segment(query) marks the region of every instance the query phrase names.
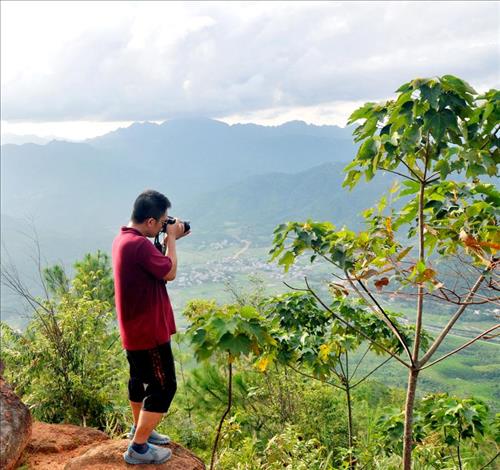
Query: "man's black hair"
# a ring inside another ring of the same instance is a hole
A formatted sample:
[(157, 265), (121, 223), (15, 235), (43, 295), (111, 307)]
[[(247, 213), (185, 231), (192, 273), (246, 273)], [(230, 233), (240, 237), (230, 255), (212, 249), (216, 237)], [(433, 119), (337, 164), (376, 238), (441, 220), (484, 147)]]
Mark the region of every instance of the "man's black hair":
[(149, 218), (154, 218), (159, 220), (172, 205), (166, 196), (154, 190), (144, 190), (137, 198), (134, 203), (131, 219), (133, 223), (142, 223)]

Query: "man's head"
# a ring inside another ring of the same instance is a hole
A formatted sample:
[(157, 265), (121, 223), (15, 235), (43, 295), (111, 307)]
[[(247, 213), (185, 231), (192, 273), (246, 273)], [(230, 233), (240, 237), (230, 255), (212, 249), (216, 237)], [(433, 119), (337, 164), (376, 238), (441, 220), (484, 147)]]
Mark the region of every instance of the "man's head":
[(160, 232), (163, 225), (167, 218), (167, 211), (171, 206), (171, 204), (167, 197), (160, 193), (154, 190), (146, 190), (137, 197), (134, 203), (131, 219), (132, 223), (147, 237), (154, 237)]

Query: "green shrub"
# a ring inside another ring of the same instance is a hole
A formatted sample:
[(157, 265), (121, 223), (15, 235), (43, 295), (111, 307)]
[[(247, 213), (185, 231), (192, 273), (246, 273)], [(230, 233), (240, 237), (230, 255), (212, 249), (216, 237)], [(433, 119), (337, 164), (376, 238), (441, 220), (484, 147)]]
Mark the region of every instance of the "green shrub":
[(5, 324), (1, 325), (2, 350), (1, 358), (6, 367), (5, 376), (31, 410), (35, 418), (48, 422), (66, 422), (97, 427), (112, 432), (122, 432), (124, 417), (127, 412), (125, 382), (126, 366), (117, 331), (114, 325), (112, 280), (108, 257), (99, 252), (95, 255), (87, 255), (82, 262), (76, 263), (74, 277), (70, 282), (59, 265), (46, 269), (44, 273), (48, 296), (46, 299), (37, 299), (33, 317), (24, 332), (17, 332)]

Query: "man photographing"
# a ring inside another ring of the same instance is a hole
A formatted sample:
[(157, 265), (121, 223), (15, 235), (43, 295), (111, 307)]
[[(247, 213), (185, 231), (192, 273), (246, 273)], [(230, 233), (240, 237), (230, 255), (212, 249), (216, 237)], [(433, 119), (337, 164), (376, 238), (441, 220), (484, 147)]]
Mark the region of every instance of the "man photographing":
[[(172, 206), (166, 196), (154, 190), (146, 190), (138, 196), (134, 204), (131, 220), (127, 227), (122, 227), (113, 242), (112, 251), (116, 309), (121, 338), (130, 368), (128, 392), (134, 420), (129, 436), (132, 441), (124, 455), (124, 460), (130, 464), (160, 464), (171, 458), (171, 450), (157, 445), (169, 444), (170, 438), (157, 433), (154, 429), (168, 410), (176, 391), (175, 367), (170, 342), (171, 335), (177, 332), (172, 308), (165, 284), (175, 279), (177, 270), (176, 240), (190, 233), (181, 221), (175, 219), (166, 224), (168, 217), (167, 211)], [(147, 238), (155, 238), (166, 226), (165, 255), (157, 249)]]

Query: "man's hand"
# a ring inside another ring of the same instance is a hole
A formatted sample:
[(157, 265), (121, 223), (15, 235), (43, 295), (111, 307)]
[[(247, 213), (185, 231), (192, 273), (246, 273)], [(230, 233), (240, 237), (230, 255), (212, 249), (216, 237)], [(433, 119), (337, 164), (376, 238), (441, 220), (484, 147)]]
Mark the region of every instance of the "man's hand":
[(165, 240), (168, 238), (172, 237), (177, 240), (191, 233), (191, 231), (185, 232), (184, 231), (184, 223), (180, 222), (176, 217), (174, 224), (168, 224), (167, 227), (167, 237)]

